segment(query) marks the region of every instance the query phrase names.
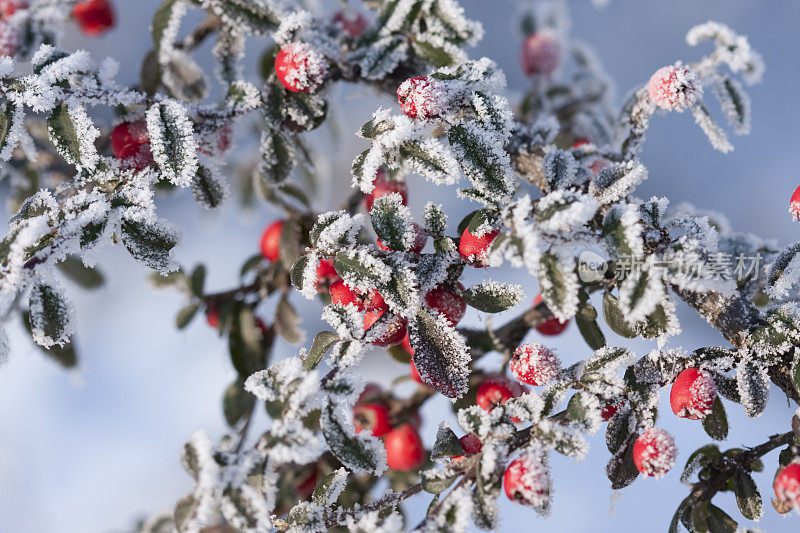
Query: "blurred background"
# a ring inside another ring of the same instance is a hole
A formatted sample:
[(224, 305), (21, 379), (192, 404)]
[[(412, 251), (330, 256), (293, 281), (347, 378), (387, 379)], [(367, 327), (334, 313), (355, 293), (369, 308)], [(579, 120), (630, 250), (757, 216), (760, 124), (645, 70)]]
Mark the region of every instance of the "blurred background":
[[(235, 375), (228, 361), (226, 345), (200, 317), (185, 331), (175, 331), (174, 318), (183, 301), (177, 293), (150, 289), (145, 268), (138, 267), (120, 247), (105, 248), (98, 264), (108, 280), (102, 289), (88, 293), (69, 285), (79, 311), (79, 366), (67, 373), (38, 353), (17, 323), (9, 326), (13, 352), (0, 374), (0, 530), (11, 532), (114, 532), (132, 529), (137, 519), (171, 508), (192, 486), (178, 462), (179, 448), (192, 432), (203, 427), (214, 440), (226, 430), (220, 403), (221, 393)], [(752, 135), (734, 139), (735, 151), (726, 156), (714, 151), (688, 114), (654, 118), (642, 157), (651, 174), (637, 196), (667, 196), (674, 204), (684, 201), (728, 215), (735, 229), (775, 238), (782, 246), (797, 239), (798, 229), (788, 213), (788, 199), (799, 182), (800, 108), (797, 104), (800, 2), (789, 0), (668, 0), (664, 1), (616, 0), (599, 10), (587, 0), (569, 0), (573, 34), (593, 46), (617, 86), (617, 101), (658, 68), (680, 59), (692, 61), (708, 50), (690, 49), (683, 40), (688, 28), (713, 18), (750, 37), (752, 45), (763, 54), (768, 68), (762, 84), (749, 89), (753, 104)], [(676, 419), (667, 409), (659, 424), (674, 434), (680, 450), (677, 467), (662, 480), (640, 479), (619, 494), (611, 491), (604, 470), (608, 456), (602, 431), (592, 439), (588, 457), (581, 464), (554, 454), (555, 499), (551, 518), (544, 519), (501, 498), (502, 531), (666, 531), (673, 512), (689, 490), (677, 481), (689, 453), (709, 441), (699, 423)], [(217, 213), (196, 208), (187, 190), (159, 201), (159, 214), (184, 228), (183, 242), (175, 257), (187, 268), (202, 260), (209, 267), (209, 291), (235, 286), (241, 262), (257, 251), (260, 232), (281, 213), (260, 205), (243, 212), (234, 198)], [(350, 161), (366, 144), (352, 135), (378, 106), (397, 103), (353, 86), (334, 89), (331, 124), (313, 133), (320, 178), (317, 209), (333, 208), (348, 193)], [(149, 21), (160, 0), (116, 0), (118, 26), (101, 38), (87, 39), (72, 31), (65, 43), (66, 48), (86, 48), (99, 58), (109, 55), (119, 59), (121, 83), (135, 82), (141, 59), (150, 47)], [(518, 67), (518, 4), (510, 1), (460, 0), (468, 16), (484, 22), (485, 40), (469, 55), (494, 57), (508, 75), (510, 98), (520, 94), (528, 84)], [(756, 420), (747, 420), (739, 406), (725, 402), (732, 425), (727, 447), (759, 444), (770, 434), (786, 431), (793, 411), (776, 389), (765, 415)], [(770, 532), (799, 531), (798, 515), (780, 516), (769, 505), (776, 453), (766, 456), (766, 472), (755, 475), (765, 499), (766, 515), (757, 526)], [(682, 307), (680, 345), (687, 349), (725, 342), (686, 308)], [(387, 383), (408, 369), (377, 351), (362, 365), (366, 379)], [(589, 350), (573, 325), (552, 343), (566, 363), (585, 358)], [(410, 178), (410, 207), (418, 214), (427, 201), (454, 198), (448, 190), (438, 190), (418, 178)], [(441, 398), (424, 406), (423, 438), (430, 446), (439, 420), (452, 417), (448, 402)], [(310, 337), (323, 326), (319, 319), (321, 305), (294, 296)], [(491, 274), (495, 279), (522, 282), (528, 291), (527, 301), (508, 313), (516, 314), (536, 296), (536, 286), (526, 273), (509, 270)], [(245, 126), (237, 132), (237, 161), (256, 156), (256, 147)], [(445, 207), (453, 227), (473, 206), (450, 199)], [(254, 82), (258, 55), (266, 43), (250, 42), (246, 69)], [(740, 516), (730, 493), (714, 500), (744, 525), (756, 527)], [(423, 515), (429, 499), (421, 497), (405, 507), (414, 524)], [(293, 355), (298, 348), (278, 343), (274, 358)], [(630, 345), (644, 355), (656, 345), (641, 340)], [(472, 310), (462, 324), (476, 325), (485, 318)], [(318, 1), (319, 8), (334, 11), (339, 2)], [(210, 71), (209, 44), (199, 52)], [(601, 324), (610, 343), (623, 342)], [(477, 282), (484, 273), (468, 272), (467, 282)]]

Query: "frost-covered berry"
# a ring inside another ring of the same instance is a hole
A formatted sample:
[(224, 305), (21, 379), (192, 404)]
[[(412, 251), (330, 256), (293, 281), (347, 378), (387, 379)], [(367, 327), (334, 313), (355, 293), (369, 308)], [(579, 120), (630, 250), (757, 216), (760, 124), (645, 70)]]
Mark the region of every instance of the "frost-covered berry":
[(322, 259), (316, 270), (316, 280), (318, 284), (324, 281), (330, 281), (338, 279), (338, 274), (336, 271), (332, 260), (328, 259)]
[(520, 396), (524, 392), (520, 384), (502, 375), (487, 378), (482, 382), (478, 388), (476, 396), (476, 404), (486, 411), (490, 411), (496, 407), (505, 404), (509, 399)]
[(397, 90), (398, 101), (403, 112), (411, 118), (429, 118), (437, 116), (443, 112), (446, 106), (446, 94), (442, 84), (433, 78), (423, 77), (413, 77), (404, 81)]
[(284, 46), (277, 55), (275, 61), (275, 69), (279, 82), (288, 90), (294, 92), (314, 92), (324, 81), (326, 62), (322, 54), (306, 43), (291, 43)]
[(272, 262), (274, 262), (278, 260), (280, 256), (280, 240), (284, 222), (283, 220), (277, 220), (265, 228), (260, 240), (260, 249), (263, 257)]
[(493, 230), (487, 231), (479, 235), (470, 233), (469, 228), (465, 228), (460, 239), (459, 246), (459, 254), (468, 261), (472, 262), (474, 266), (485, 266), (485, 262), (488, 250), (492, 243), (499, 233), (499, 230)]
[[(539, 333), (546, 336), (555, 336), (561, 334), (567, 327), (570, 321), (564, 322), (557, 318), (552, 317), (535, 327)], [(540, 304), (543, 300), (540, 293), (534, 300), (532, 306), (534, 307)]]
[(0, 20), (0, 56), (14, 57), (16, 55), (20, 41), (20, 31), (17, 25)]
[(122, 162), (125, 167), (133, 169), (137, 171), (141, 171), (155, 163), (152, 152), (150, 142), (145, 143), (132, 143), (123, 148), (118, 157)]
[(98, 35), (103, 33), (113, 27), (115, 22), (115, 16), (113, 6), (109, 0), (86, 0), (76, 3), (72, 11), (72, 17), (76, 21), (83, 32), (88, 35)]
[[(414, 239), (408, 251), (412, 253), (419, 253), (424, 249), (428, 236), (424, 229), (417, 224), (412, 222), (411, 225), (412, 231), (414, 235)], [(388, 251), (392, 250), (388, 246), (384, 245), (378, 237), (377, 242), (378, 249)]]
[[(451, 327), (455, 327), (464, 316), (466, 309), (466, 303), (460, 295), (447, 286), (441, 285), (429, 291), (425, 294), (424, 299), (426, 303), (431, 309), (444, 315)], [(458, 289), (461, 290), (465, 289), (459, 282)]]
[(145, 120), (137, 120), (123, 122), (114, 127), (111, 133), (110, 139), (112, 151), (115, 156), (119, 158), (125, 149), (132, 144), (138, 145), (140, 144), (149, 143), (149, 137)]
[(479, 438), (474, 433), (468, 433), (459, 439), (462, 449), (466, 455), (456, 455), (451, 458), (451, 462), (456, 463), (463, 461), (467, 456), (479, 453), (482, 449), (482, 444)]
[(790, 200), (789, 212), (790, 212), (794, 220), (800, 220), (800, 186), (795, 190)]
[(362, 310), (364, 309), (364, 302), (358, 296), (357, 292), (348, 286), (344, 281), (340, 279), (331, 284), (329, 290), (332, 303), (344, 305), (355, 305), (357, 309)]
[(404, 471), (413, 469), (419, 466), (424, 462), (426, 453), (424, 446), (417, 430), (410, 424), (404, 424), (390, 431), (385, 438), (385, 446), (387, 453), (387, 464), (390, 469), (398, 471)]
[(548, 503), (551, 484), (548, 469), (535, 454), (524, 454), (511, 462), (505, 472), (503, 481), (505, 493), (510, 500), (526, 505), (540, 507)]
[(405, 181), (401, 180), (389, 180), (384, 171), (379, 171), (373, 183), (373, 190), (369, 193), (365, 195), (364, 202), (367, 211), (370, 211), (375, 200), (378, 198), (388, 194), (397, 193), (401, 196), (403, 205), (407, 205), (408, 191)]
[(558, 377), (561, 367), (561, 363), (556, 353), (551, 349), (537, 342), (520, 345), (515, 351), (512, 359), (509, 364), (509, 368), (514, 376), (522, 382), (536, 386), (547, 385)]
[(638, 471), (646, 476), (660, 477), (667, 473), (675, 464), (677, 452), (673, 437), (666, 431), (660, 428), (652, 428), (643, 432), (634, 443), (633, 452), (633, 460)]
[(354, 423), (356, 433), (366, 429), (370, 430), (372, 435), (376, 437), (381, 437), (387, 434), (391, 429), (389, 411), (386, 405), (378, 403), (369, 403), (356, 406), (353, 411)]
[(377, 289), (373, 289), (364, 298), (363, 296), (364, 309), (368, 311), (378, 311), (387, 309), (388, 305), (386, 304), (384, 299), (381, 295)]
[(693, 106), (699, 99), (702, 94), (702, 90), (696, 78), (694, 71), (682, 66), (673, 65), (660, 68), (653, 74), (648, 83), (648, 91), (651, 101), (659, 107), (668, 111), (682, 111)]
[(713, 377), (706, 371), (695, 368), (687, 368), (678, 375), (672, 386), (670, 394), (670, 402), (672, 410), (677, 416), (694, 420), (703, 419), (710, 413), (717, 394), (717, 390)]
[(530, 35), (523, 41), (520, 52), (520, 61), (523, 72), (528, 76), (536, 74), (547, 75), (551, 74), (559, 64), (561, 52), (561, 47), (557, 37), (553, 32), (545, 30)]
[(333, 19), (337, 26), (354, 38), (357, 38), (361, 36), (369, 25), (368, 19), (360, 12), (354, 9), (344, 9), (335, 13)]
[(13, 15), (16, 11), (21, 10), (28, 9), (29, 5), (28, 0), (0, 0), (0, 16), (3, 20), (7, 19)]
[(796, 510), (800, 511), (800, 463), (791, 463), (781, 470), (775, 478), (773, 485), (776, 497), (779, 502), (790, 506)]
[[(392, 316), (389, 320), (375, 327), (383, 329), (380, 333), (372, 342), (372, 344), (384, 347), (399, 344), (403, 339), (406, 334), (406, 320), (398, 316)], [(363, 322), (364, 330), (370, 329), (387, 310), (367, 311), (364, 316)]]
[[(412, 380), (419, 384), (424, 384), (414, 362), (412, 358), (409, 364), (409, 374)], [(403, 346), (407, 342), (408, 334), (407, 334), (403, 341)], [(413, 348), (410, 349), (413, 351)]]

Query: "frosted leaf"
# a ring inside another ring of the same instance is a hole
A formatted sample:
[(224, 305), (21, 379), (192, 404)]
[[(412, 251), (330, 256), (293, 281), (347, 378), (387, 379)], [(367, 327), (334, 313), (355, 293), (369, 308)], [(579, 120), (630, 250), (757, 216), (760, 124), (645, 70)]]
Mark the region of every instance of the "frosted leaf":
[(221, 175), (219, 167), (214, 162), (210, 161), (205, 164), (198, 166), (198, 170), (191, 183), (191, 188), (192, 194), (196, 202), (202, 207), (206, 209), (214, 209), (221, 206), (230, 195), (230, 190), (228, 184)]
[(322, 317), (337, 333), (341, 337), (350, 339), (355, 338), (361, 338), (363, 333), (363, 317), (356, 305), (352, 304), (347, 305), (339, 304), (331, 304), (323, 308)]
[(473, 503), (470, 489), (464, 485), (456, 488), (445, 497), (437, 514), (425, 524), (423, 531), (427, 532), (456, 533), (461, 533), (466, 531), (469, 524), (469, 516), (472, 511)]
[(198, 149), (192, 126), (185, 109), (180, 103), (172, 100), (166, 100), (150, 107), (147, 112), (146, 117), (148, 133), (154, 158), (165, 178), (173, 184), (181, 187), (190, 185), (198, 169), (197, 153)]
[(376, 198), (370, 211), (370, 218), (374, 229), (384, 246), (392, 250), (407, 250), (411, 248), (417, 236), (417, 232), (412, 224), (412, 215), (410, 209), (404, 205), (402, 196), (396, 192)]
[(238, 530), (244, 533), (258, 533), (271, 530), (273, 525), (270, 515), (273, 510), (260, 492), (248, 484), (243, 484), (235, 489), (225, 490), (222, 495), (220, 505), (220, 511), (227, 522)]
[(780, 299), (789, 296), (792, 290), (798, 290), (800, 287), (800, 241), (799, 241), (788, 246), (776, 257), (774, 261), (770, 264), (764, 289), (769, 296), (774, 299)]
[(300, 465), (315, 462), (324, 450), (322, 443), (317, 435), (312, 431), (305, 427), (300, 419), (294, 418), (286, 420), (275, 420), (267, 433), (258, 441), (257, 448), (263, 457), (268, 457), (275, 465), (280, 465), (292, 463)]
[(339, 404), (335, 405), (328, 404), (322, 411), (321, 420), (322, 432), (331, 451), (346, 467), (356, 475), (370, 474), (375, 475), (380, 475), (386, 470), (386, 452), (383, 442), (379, 439), (363, 432), (356, 434), (351, 419), (351, 414), (347, 406)]
[(751, 84), (760, 82), (765, 68), (761, 55), (752, 48), (748, 41), (747, 37), (736, 34), (726, 25), (712, 21), (692, 27), (686, 35), (686, 43), (693, 47), (706, 40), (713, 40), (716, 47), (713, 57), (717, 61), (725, 63), (735, 73), (741, 72), (746, 83)]
[(595, 351), (585, 362), (582, 369), (582, 375), (591, 372), (601, 372), (605, 374), (610, 374), (622, 368), (626, 367), (636, 360), (636, 355), (627, 348), (606, 346)]
[(457, 417), (459, 425), (467, 432), (476, 434), (481, 438), (485, 437), (491, 429), (491, 419), (490, 414), (477, 405), (474, 405), (467, 408), (459, 409)]
[(352, 52), (347, 58), (347, 62), (358, 66), (363, 77), (368, 80), (382, 80), (390, 73), (395, 70), (399, 63), (405, 59), (408, 53), (408, 40), (399, 36), (385, 36), (378, 39), (368, 47), (361, 47)]
[(48, 132), (52, 143), (65, 160), (80, 170), (84, 168), (91, 169), (97, 165), (99, 158), (94, 143), (101, 133), (95, 127), (82, 106), (72, 104), (68, 105), (63, 104), (56, 108), (47, 120)]
[(696, 123), (700, 126), (708, 138), (712, 146), (717, 150), (723, 153), (727, 153), (733, 150), (733, 146), (729, 141), (726, 134), (724, 132), (711, 116), (706, 108), (701, 104), (693, 107), (692, 110)]
[(269, 369), (259, 371), (248, 377), (245, 383), (245, 390), (256, 396), (259, 400), (282, 403), (284, 408), (284, 419), (294, 417), (301, 416), (314, 406), (314, 397), (319, 389), (317, 370), (305, 371), (300, 357), (292, 357), (273, 364)]
[(351, 287), (365, 292), (380, 284), (388, 284), (392, 278), (393, 269), (387, 262), (375, 256), (374, 247), (359, 247), (359, 248), (338, 252), (334, 261), (334, 267), (343, 280)]
[(395, 533), (403, 531), (403, 518), (399, 513), (393, 512), (384, 518), (381, 516), (385, 513), (379, 509), (374, 511), (366, 512), (358, 516), (348, 516), (345, 522), (345, 526), (350, 533)]
[(642, 237), (642, 227), (637, 206), (629, 204), (616, 204), (608, 211), (603, 222), (603, 232), (605, 248), (613, 259), (629, 261), (642, 258), (644, 253), (644, 245)]
[(746, 357), (743, 357), (738, 364), (736, 371), (737, 388), (741, 402), (746, 414), (751, 417), (757, 417), (762, 414), (767, 404), (769, 393), (769, 378), (767, 374), (767, 368), (750, 360)]
[(31, 291), (29, 299), (29, 306), (31, 333), (34, 341), (42, 347), (49, 348), (55, 345), (64, 346), (69, 342), (69, 337), (74, 333), (76, 326), (74, 317), (75, 311), (71, 303), (67, 300), (62, 287), (54, 281), (46, 281), (35, 284)]
[(321, 505), (328, 507), (335, 505), (339, 497), (346, 487), (349, 473), (345, 468), (338, 468), (320, 481), (314, 491), (313, 499)]
[(510, 163), (510, 158), (505, 148), (505, 139), (486, 129), (480, 125), (472, 122), (466, 122), (451, 128), (448, 135), (452, 151), (458, 160), (464, 173), (475, 189), (491, 202), (501, 205), (509, 202), (513, 196), (515, 188), (514, 173)]
[(468, 389), (469, 366), (471, 358), (463, 336), (451, 327), (446, 317), (439, 313), (433, 315), (421, 309), (414, 319), (409, 322), (408, 329), (411, 345), (415, 349), (414, 361), (422, 381), (449, 398), (460, 398)]
[(343, 369), (355, 366), (361, 361), (367, 350), (367, 346), (365, 343), (355, 340), (340, 341), (333, 345), (331, 352), (328, 358), (328, 363), (333, 366)]
[(447, 221), (447, 216), (444, 212), (441, 204), (433, 204), (432, 202), (428, 202), (425, 206), (423, 212), (423, 217), (425, 221), (425, 225), (428, 232), (435, 237), (445, 234)]
[(648, 177), (647, 170), (640, 162), (632, 160), (609, 166), (600, 171), (590, 182), (589, 191), (597, 200), (600, 205), (607, 205), (621, 200), (630, 194)]
[(492, 313), (497, 313), (509, 309), (517, 304), (524, 299), (525, 293), (521, 285), (503, 283), (491, 280), (485, 280), (480, 283), (472, 286), (462, 292), (462, 296), (469, 305), (481, 311)]
[(8, 361), (8, 357), (10, 352), (10, 346), (9, 339), (4, 327), (0, 326), (0, 367), (4, 365)]
[(564, 231), (577, 230), (593, 218), (597, 210), (597, 204), (593, 198), (578, 192), (569, 190), (556, 190), (540, 199), (536, 206), (535, 221), (536, 227), (541, 231)]
[(729, 124), (733, 127), (736, 134), (743, 135), (750, 133), (751, 104), (749, 96), (742, 88), (738, 81), (726, 76), (720, 76), (714, 79), (713, 84), (714, 93), (720, 103), (722, 110), (726, 117)]
[(549, 185), (553, 189), (561, 189), (578, 184), (578, 165), (573, 155), (567, 151), (556, 149), (552, 149), (545, 154), (542, 163), (542, 169)]
[(506, 414), (513, 419), (518, 419), (523, 422), (535, 422), (541, 418), (544, 406), (544, 402), (540, 396), (535, 391), (529, 391), (522, 395), (508, 400), (504, 405)]
[(316, 247), (322, 254), (335, 254), (339, 249), (355, 245), (357, 237), (363, 226), (363, 214), (351, 215), (344, 211), (331, 211), (319, 215), (309, 235), (312, 246)]
[(177, 265), (171, 257), (172, 250), (180, 242), (180, 232), (177, 227), (160, 220), (142, 222), (138, 220), (127, 219), (122, 221), (120, 226), (122, 242), (131, 255), (146, 266), (164, 274), (177, 269)]
[(0, 160), (7, 161), (11, 159), (14, 150), (25, 140), (30, 138), (24, 127), (24, 122), (25, 114), (22, 106), (13, 106), (9, 104), (4, 108), (5, 119), (10, 121), (10, 125), (7, 133), (0, 147)]
[(326, 530), (322, 507), (314, 502), (301, 501), (294, 506), (289, 512), (286, 521), (290, 526), (284, 530), (288, 533), (322, 533)]
[(633, 325), (643, 320), (654, 311), (666, 296), (666, 288), (657, 270), (643, 268), (637, 271), (627, 274), (619, 288), (619, 303), (628, 324)]
[(196, 464), (195, 486), (193, 495), (196, 507), (184, 530), (194, 531), (209, 523), (216, 511), (216, 504), (219, 496), (218, 491), (219, 468), (213, 456), (213, 451), (209, 437), (201, 429), (191, 436), (187, 445), (192, 448)]
[(572, 318), (578, 310), (579, 299), (578, 295), (579, 281), (576, 272), (576, 261), (570, 250), (564, 246), (550, 250), (541, 255), (538, 275), (541, 295), (548, 308), (555, 317), (564, 322)]

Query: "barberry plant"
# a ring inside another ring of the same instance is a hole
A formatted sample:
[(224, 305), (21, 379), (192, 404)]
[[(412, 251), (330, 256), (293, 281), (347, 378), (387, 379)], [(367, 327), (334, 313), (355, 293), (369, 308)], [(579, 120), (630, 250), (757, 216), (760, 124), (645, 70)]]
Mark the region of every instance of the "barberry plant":
[[(492, 60), (467, 55), (484, 31), (454, 0), (364, 0), (363, 11), (349, 6), (331, 15), (311, 13), (290, 0), (164, 0), (152, 18), (152, 45), (135, 88), (116, 84), (117, 63), (58, 48), (61, 33), (77, 28), (92, 36), (120, 23), (111, 0), (0, 1), (0, 156), (11, 185), (9, 230), (0, 243), (0, 308), (6, 324), (21, 322), (36, 345), (66, 367), (77, 364), (75, 311), (58, 278), (68, 277), (88, 289), (103, 283), (95, 264), (101, 245), (118, 244), (154, 272), (154, 283), (186, 294), (175, 324), (183, 329), (199, 314), (226, 339), (237, 378), (221, 395), (229, 432), (212, 438), (198, 430), (183, 447), (180, 460), (196, 485), (168, 514), (154, 516), (139, 527), (141, 532), (193, 531), (224, 524), (241, 531), (462, 531), (468, 526), (497, 528), (501, 494), (546, 516), (556, 493), (551, 454), (581, 459), (588, 453), (587, 438), (605, 427), (610, 487), (622, 490), (640, 476), (668, 476), (683, 446), (658, 425), (661, 389), (670, 385), (673, 414), (696, 421), (715, 442), (728, 437), (725, 402), (754, 418), (764, 412), (772, 386), (794, 404), (800, 403), (800, 243), (778, 250), (769, 241), (735, 231), (722, 219), (660, 197), (638, 199), (634, 191), (649, 174), (639, 158), (649, 123), (658, 113), (689, 111), (715, 148), (726, 153), (733, 146), (705, 103), (713, 96), (736, 135), (749, 129), (750, 103), (743, 86), (760, 81), (763, 63), (746, 39), (720, 23), (708, 22), (688, 31), (688, 45), (710, 44), (711, 52), (695, 61), (660, 66), (616, 109), (606, 76), (591, 52), (567, 33), (560, 2), (538, 2), (523, 16), (519, 65), (531, 82), (517, 103), (507, 99), (505, 75)], [(285, 213), (269, 223), (241, 269), (241, 284), (220, 293), (205, 290), (206, 267), (181, 268), (173, 255), (181, 232), (156, 214), (155, 195), (187, 188), (201, 207), (214, 210), (229, 199), (233, 126), (245, 123), (260, 134), (258, 163), (247, 168), (246, 188)], [(691, 486), (672, 519), (671, 531), (735, 531), (738, 523), (712, 502), (718, 493), (732, 490), (744, 519), (759, 519), (766, 510), (752, 471), (775, 470), (773, 505), (779, 514), (800, 509), (800, 411), (782, 432), (744, 449), (707, 444), (690, 453), (680, 480)], [(298, 175), (319, 157), (304, 138), (328, 118), (330, 87), (343, 82), (361, 85), (398, 99), (357, 129), (365, 147), (352, 163), (352, 193), (339, 210), (316, 213)], [(358, 363), (377, 345), (409, 366), (398, 380), (418, 383), (410, 396), (362, 382)], [(667, 349), (666, 340), (680, 334), (676, 303), (685, 302), (723, 336), (727, 345)], [(477, 207), (460, 221), (449, 221), (446, 204), (427, 203), (415, 219), (407, 189), (422, 180), (458, 188), (453, 200)], [(328, 326), (291, 357), (274, 357), (276, 337), (301, 345), (305, 338), (295, 306), (299, 297), (318, 302)], [(439, 397), (450, 399), (459, 431), (442, 422), (435, 436), (421, 434), (421, 406)], [(460, 325), (468, 306), (486, 316), (518, 307), (534, 277), (541, 291), (532, 306), (496, 328), (489, 319)], [(207, 39), (213, 39), (221, 100), (209, 101), (210, 81), (192, 54)], [(264, 47), (260, 83), (243, 78), (241, 67), (247, 44)], [(567, 331), (586, 341), (585, 354), (558, 354), (543, 342)], [(650, 353), (636, 355), (629, 347), (608, 345), (604, 328), (623, 338), (654, 341)], [(430, 502), (425, 516), (403, 516), (398, 507), (413, 496)], [(493, 281), (490, 274), (503, 264), (519, 269), (520, 285)], [(722, 257), (760, 257), (766, 267), (743, 271)], [(206, 17), (180, 39), (181, 24), (189, 10)], [(464, 272), (477, 267), (484, 281), (467, 287)], [(689, 277), (681, 266), (690, 259), (708, 267)], [(115, 121), (92, 118), (99, 106), (113, 109)], [(272, 423), (257, 428), (255, 409), (266, 409)], [(760, 457), (780, 447), (778, 464), (766, 466)], [(10, 351), (5, 330), (0, 328), (0, 356)], [(270, 301), (271, 317), (258, 316), (259, 305)], [(483, 360), (489, 352), (500, 355), (489, 370)], [(795, 192), (790, 211), (798, 218), (800, 200)]]

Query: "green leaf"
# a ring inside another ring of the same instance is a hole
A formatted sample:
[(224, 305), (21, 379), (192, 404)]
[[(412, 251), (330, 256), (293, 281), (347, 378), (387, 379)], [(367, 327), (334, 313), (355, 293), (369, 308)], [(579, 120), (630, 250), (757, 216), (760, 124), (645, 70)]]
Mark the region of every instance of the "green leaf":
[(591, 427), (592, 421), (597, 415), (598, 413), (590, 407), (586, 398), (584, 398), (584, 393), (577, 391), (570, 399), (567, 406), (566, 413), (567, 418), (573, 423), (575, 423), (585, 427)]
[(280, 259), (283, 265), (289, 270), (300, 255), (302, 251), (301, 242), (301, 231), (302, 229), (299, 220), (293, 216), (284, 220), (280, 236), (279, 243)]
[(519, 285), (514, 285), (489, 281), (488, 280), (480, 284), (473, 286), (463, 291), (461, 295), (468, 305), (480, 311), (488, 313), (498, 313), (506, 310), (518, 304), (524, 296), (524, 293)]
[(477, 125), (460, 124), (451, 128), (448, 133), (448, 138), (466, 176), (475, 188), (486, 196), (494, 204), (501, 204), (509, 200), (514, 193), (513, 182), (508, 178), (513, 174), (508, 163), (499, 154), (495, 152), (487, 139), (493, 138), (484, 129)]
[(171, 266), (170, 252), (179, 243), (178, 233), (170, 227), (160, 224), (127, 220), (124, 220), (120, 226), (122, 241), (128, 251), (134, 258), (150, 268), (163, 272)]
[(606, 442), (609, 452), (615, 454), (627, 443), (629, 438), (636, 433), (635, 416), (631, 410), (626, 408), (610, 419), (606, 431)]
[(62, 261), (56, 265), (62, 273), (81, 287), (88, 290), (97, 288), (103, 285), (104, 281), (104, 277), (100, 271), (92, 267), (85, 266), (79, 257), (73, 255), (69, 255)]
[(411, 210), (403, 204), (402, 198), (398, 195), (384, 195), (375, 200), (370, 211), (370, 217), (373, 228), (384, 246), (396, 251), (407, 251), (413, 244), (415, 236), (411, 224)]
[(262, 174), (262, 178), (268, 184), (273, 185), (283, 183), (290, 175), (295, 163), (295, 149), (281, 131), (270, 129), (262, 135), (260, 169)]
[(47, 120), (47, 127), (50, 139), (56, 149), (63, 158), (69, 163), (73, 165), (80, 165), (82, 158), (81, 145), (76, 126), (70, 113), (67, 104), (61, 104), (55, 108)]
[(582, 315), (579, 312), (575, 317), (579, 331), (590, 348), (597, 350), (605, 346), (606, 342), (604, 335), (598, 325), (596, 320), (588, 320)]
[(331, 493), (333, 492), (338, 495), (338, 491), (333, 490), (336, 486), (345, 482), (348, 475), (347, 469), (339, 468), (322, 478), (316, 485), (311, 499), (318, 504), (324, 506), (331, 506), (337, 502), (332, 500)]
[(431, 459), (438, 459), (449, 458), (458, 455), (463, 455), (464, 451), (458, 438), (449, 426), (442, 423), (438, 429), (435, 442), (431, 452)]
[(69, 342), (69, 336), (74, 328), (71, 308), (60, 287), (44, 282), (34, 284), (29, 296), (29, 318), (33, 340), (42, 347), (49, 348), (55, 345), (64, 346)]
[(229, 351), (233, 365), (240, 377), (245, 378), (257, 371), (263, 369), (265, 362), (260, 336), (252, 309), (241, 304), (239, 307), (232, 310), (230, 314), (229, 343)]
[(451, 65), (456, 59), (449, 53), (445, 47), (420, 39), (415, 39), (412, 44), (415, 54), (424, 61), (438, 67), (443, 67)]
[(612, 457), (607, 465), (606, 470), (607, 475), (612, 484), (612, 490), (619, 490), (631, 484), (638, 477), (639, 473), (633, 461), (633, 448), (636, 438), (636, 434), (632, 433), (626, 440), (625, 446), (620, 448)]
[(284, 294), (279, 301), (275, 314), (274, 327), (276, 332), (288, 342), (291, 344), (297, 344), (303, 341), (303, 331), (299, 328), (300, 318), (291, 304), (286, 294)]
[(379, 284), (384, 281), (380, 275), (372, 270), (369, 265), (361, 261), (359, 256), (351, 256), (344, 252), (340, 252), (336, 254), (334, 261), (334, 268), (339, 275), (343, 277), (350, 276), (363, 279), (368, 283)]
[(192, 320), (195, 316), (199, 309), (199, 305), (196, 303), (191, 303), (182, 308), (177, 314), (175, 322), (178, 329), (184, 329)]
[(382, 452), (374, 445), (381, 442), (373, 437), (365, 435), (366, 431), (355, 435), (350, 435), (340, 424), (333, 407), (329, 405), (323, 409), (321, 420), (322, 433), (333, 455), (347, 467), (357, 475), (364, 473), (376, 473), (380, 470), (381, 458), (377, 453)]
[(199, 298), (202, 298), (204, 294), (204, 288), (206, 276), (206, 267), (202, 264), (198, 264), (193, 270), (190, 277), (190, 289), (193, 295)]
[(435, 494), (437, 495), (443, 492), (449, 488), (457, 478), (459, 474), (440, 476), (435, 474), (441, 474), (443, 471), (436, 470), (434, 475), (427, 475), (428, 471), (422, 473), (421, 478), (422, 489), (431, 494)]
[(255, 396), (245, 391), (243, 381), (237, 380), (229, 385), (224, 394), (223, 399), (223, 411), (227, 424), (232, 427), (246, 416), (253, 410), (256, 400)]
[(623, 313), (620, 308), (618, 300), (609, 292), (605, 292), (603, 300), (603, 313), (604, 319), (610, 328), (619, 335), (626, 338), (635, 338), (637, 335), (636, 331), (628, 324)]
[(733, 483), (737, 504), (743, 516), (751, 520), (758, 520), (764, 514), (762, 498), (754, 481), (750, 475), (743, 468), (738, 468), (734, 474)]
[(197, 502), (193, 495), (190, 494), (179, 501), (174, 510), (173, 517), (176, 529), (181, 533), (188, 531), (191, 524), (196, 520), (199, 509), (199, 502)]
[(151, 33), (153, 41), (155, 54), (159, 54), (162, 43), (164, 32), (167, 28), (174, 9), (179, 6), (178, 0), (164, 0), (155, 11), (151, 25)]
[(458, 175), (451, 166), (454, 161), (452, 154), (442, 145), (429, 142), (423, 143), (415, 141), (408, 141), (401, 144), (399, 148), (400, 157), (404, 163), (411, 167), (421, 175), (436, 183), (452, 183), (458, 180)]
[(211, 169), (204, 165), (199, 165), (191, 184), (191, 190), (194, 198), (198, 205), (210, 209), (215, 209), (222, 205), (225, 199), (226, 193), (225, 185), (223, 183)]
[[(196, 176), (198, 169), (197, 147), (191, 121), (188, 116), (186, 108), (175, 100), (165, 100), (152, 105), (148, 110), (146, 115), (149, 135), (153, 141), (152, 146), (153, 157), (159, 168), (164, 179), (177, 186), (188, 186)], [(156, 137), (159, 142), (155, 142)]]
[(714, 400), (712, 407), (712, 411), (703, 419), (702, 425), (707, 434), (713, 439), (718, 441), (725, 440), (728, 434), (728, 425), (727, 416), (722, 402), (718, 396)]
[(721, 509), (711, 504), (709, 504), (708, 526), (710, 533), (736, 533), (738, 526), (737, 522), (735, 521)]
[(315, 337), (304, 361), (304, 366), (306, 370), (311, 370), (318, 365), (322, 358), (335, 343), (340, 340), (339, 336), (336, 333), (328, 331), (320, 331)]
[(7, 101), (0, 108), (0, 153), (6, 148), (8, 137), (13, 121), (14, 108), (11, 102)]
[(539, 275), (541, 295), (549, 310), (557, 317), (562, 320), (567, 320), (577, 312), (578, 297), (577, 292), (579, 287), (574, 270), (570, 270), (570, 265), (565, 263), (563, 259), (548, 250), (541, 255), (539, 263)]

